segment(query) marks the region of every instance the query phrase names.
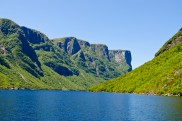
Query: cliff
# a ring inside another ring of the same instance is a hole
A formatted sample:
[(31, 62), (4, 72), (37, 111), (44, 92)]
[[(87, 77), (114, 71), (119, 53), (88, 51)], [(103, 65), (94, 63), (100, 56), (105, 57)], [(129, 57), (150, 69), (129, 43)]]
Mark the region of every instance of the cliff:
[(90, 44), (89, 42), (77, 39), (78, 38), (70, 37), (64, 37), (66, 38), (62, 38), (54, 39), (53, 41), (56, 46), (61, 50), (70, 55), (72, 60), (78, 67), (83, 69), (84, 70), (88, 73), (91, 73), (95, 75), (96, 76), (101, 77), (105, 79), (110, 79), (115, 77), (132, 70), (131, 61), (131, 55), (130, 51), (122, 50), (114, 50), (116, 51), (109, 50), (107, 46), (102, 44)]
[[(142, 93), (156, 95), (154, 94), (161, 95), (175, 95), (182, 96), (182, 43), (182, 29), (180, 29), (173, 37), (166, 42), (156, 54), (156, 55), (152, 60), (148, 62), (128, 73), (116, 78), (110, 80), (99, 85), (93, 87), (88, 90), (92, 91), (98, 91), (115, 92), (119, 92), (138, 93)], [(118, 54), (113, 55), (114, 51), (113, 53), (112, 51), (113, 58), (114, 56), (119, 63), (120, 59), (118, 59)]]
[(67, 37), (59, 39), (50, 40), (46, 35), (36, 30), (31, 29), (26, 27), (22, 27), (10, 20), (6, 19), (0, 19), (0, 84), (0, 88), (11, 88), (16, 89), (20, 88), (35, 89), (61, 89), (65, 90), (69, 89), (74, 90), (84, 90), (93, 85), (98, 84), (102, 82), (127, 72), (130, 71), (131, 65), (131, 61), (125, 53), (122, 58), (119, 63), (114, 59), (110, 59), (109, 51), (107, 45), (91, 44), (86, 41), (80, 40), (74, 37)]

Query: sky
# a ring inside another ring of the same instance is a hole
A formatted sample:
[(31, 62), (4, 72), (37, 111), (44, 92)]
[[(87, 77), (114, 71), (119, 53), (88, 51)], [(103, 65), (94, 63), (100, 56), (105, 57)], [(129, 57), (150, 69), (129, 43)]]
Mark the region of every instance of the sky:
[(91, 43), (96, 44), (106, 44), (110, 50), (115, 50), (119, 49), (124, 50), (130, 50), (132, 55), (132, 64), (133, 68), (135, 68), (154, 58), (155, 53), (159, 50), (161, 46), (177, 32), (182, 26), (182, 0), (28, 0), (0, 0), (0, 18), (7, 18), (12, 20), (21, 26), (24, 26), (41, 31), (42, 32), (47, 35), (50, 39), (64, 37), (75, 37), (79, 39), (85, 40)]

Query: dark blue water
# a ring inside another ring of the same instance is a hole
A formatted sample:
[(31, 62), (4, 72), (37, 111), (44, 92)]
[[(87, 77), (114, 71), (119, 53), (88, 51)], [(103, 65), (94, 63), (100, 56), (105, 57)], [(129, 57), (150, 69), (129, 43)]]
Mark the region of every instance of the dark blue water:
[(151, 96), (131, 94), (102, 93), (96, 93), (76, 91), (40, 91), (19, 90), (15, 91), (11, 90), (0, 90), (0, 121), (166, 121), (177, 120), (182, 121), (182, 98), (178, 97), (171, 97)]

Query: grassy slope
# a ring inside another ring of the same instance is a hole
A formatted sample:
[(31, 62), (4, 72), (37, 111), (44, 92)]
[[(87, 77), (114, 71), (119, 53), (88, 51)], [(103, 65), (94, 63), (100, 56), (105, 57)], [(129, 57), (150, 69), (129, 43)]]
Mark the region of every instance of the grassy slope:
[[(144, 64), (131, 72), (119, 77), (103, 83), (99, 85), (90, 88), (89, 90), (92, 91), (97, 91), (118, 92), (140, 93), (159, 94), (165, 94), (170, 93), (175, 95), (180, 94), (178, 95), (182, 95), (182, 44), (181, 42), (179, 43), (168, 50), (164, 50), (166, 44), (161, 48), (156, 57), (152, 60)], [(174, 37), (170, 39), (167, 43), (174, 41), (176, 38), (176, 36), (180, 36), (182, 35), (178, 32)]]
[(9, 69), (1, 65), (0, 66), (0, 88), (18, 88), (37, 89), (61, 89), (65, 90), (69, 89), (74, 90), (82, 90), (86, 89), (91, 86), (95, 84), (97, 84), (102, 82), (105, 81), (99, 78), (96, 78), (93, 76), (84, 72), (83, 71), (81, 76), (73, 76), (67, 77), (61, 76), (57, 73), (48, 67), (44, 65), (43, 64), (42, 68), (44, 72), (44, 76), (39, 78), (37, 78), (32, 75), (26, 71), (21, 68), (17, 66), (11, 66), (11, 69)]
[[(94, 76), (94, 75), (86, 73), (85, 71), (81, 70), (78, 71), (80, 72), (79, 76), (74, 75), (72, 76), (63, 76), (57, 73), (49, 67), (45, 65), (43, 60), (50, 61), (50, 60), (54, 62), (54, 63), (58, 63), (57, 62), (53, 60), (52, 56), (56, 56), (57, 55), (52, 52), (42, 51), (43, 50), (39, 51), (36, 51), (37, 54), (41, 63), (41, 67), (43, 74), (43, 76), (36, 77), (32, 75), (32, 74), (25, 70), (23, 68), (16, 64), (15, 65), (16, 61), (14, 61), (10, 62), (8, 57), (7, 56), (9, 55), (4, 55), (0, 54), (0, 78), (0, 88), (18, 88), (37, 89), (50, 89), (77, 90), (84, 90), (93, 85), (98, 84), (104, 81), (103, 79)], [(48, 57), (46, 59), (42, 58), (42, 56), (44, 57)], [(6, 65), (10, 66), (9, 68), (7, 67), (6, 66)], [(53, 55), (51, 56), (49, 58), (49, 55)], [(62, 60), (61, 57), (60, 60)], [(66, 61), (68, 60), (63, 60)]]
[(164, 51), (169, 50), (169, 49), (177, 44), (177, 42), (180, 42), (181, 40), (182, 39), (178, 39), (182, 37), (182, 29), (181, 27), (180, 31), (179, 31), (170, 39), (165, 43), (155, 55), (156, 56), (157, 56), (164, 52)]

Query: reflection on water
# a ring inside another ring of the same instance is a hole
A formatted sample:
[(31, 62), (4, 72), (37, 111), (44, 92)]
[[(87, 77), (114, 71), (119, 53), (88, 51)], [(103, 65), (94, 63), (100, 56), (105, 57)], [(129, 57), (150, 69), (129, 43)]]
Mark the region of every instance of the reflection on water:
[(31, 121), (62, 121), (68, 120), (75, 121), (108, 121), (128, 121), (132, 120), (143, 121), (153, 121), (153, 120), (157, 121), (165, 120), (163, 121), (178, 120), (182, 120), (182, 97), (171, 97), (151, 96), (131, 94), (102, 93), (98, 93), (75, 91), (45, 91), (41, 90), (37, 91), (36, 90), (32, 91), (28, 90), (0, 90), (0, 121), (26, 121), (24, 120)]

